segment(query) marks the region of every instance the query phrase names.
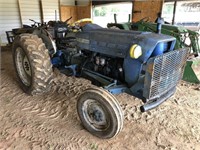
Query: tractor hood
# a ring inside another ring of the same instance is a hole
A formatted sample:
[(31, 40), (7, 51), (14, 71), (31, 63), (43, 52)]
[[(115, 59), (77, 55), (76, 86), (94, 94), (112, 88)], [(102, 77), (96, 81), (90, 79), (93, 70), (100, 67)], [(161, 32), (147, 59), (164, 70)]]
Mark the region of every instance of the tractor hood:
[[(176, 41), (174, 37), (169, 36), (161, 34), (157, 34), (148, 32), (132, 31), (128, 31), (115, 29), (111, 29), (97, 28), (99, 29), (94, 29), (81, 32), (76, 34), (77, 42), (77, 44), (79, 48), (101, 53), (113, 57), (125, 58), (129, 57), (129, 51), (132, 45), (136, 44), (142, 47), (142, 55), (137, 59), (141, 62), (146, 62), (150, 56), (155, 55), (163, 54), (166, 50), (172, 50), (174, 49), (175, 41)], [(154, 52), (157, 48), (159, 46), (159, 52)], [(161, 46), (158, 44), (164, 44)], [(161, 51), (160, 49), (161, 47), (162, 49)]]

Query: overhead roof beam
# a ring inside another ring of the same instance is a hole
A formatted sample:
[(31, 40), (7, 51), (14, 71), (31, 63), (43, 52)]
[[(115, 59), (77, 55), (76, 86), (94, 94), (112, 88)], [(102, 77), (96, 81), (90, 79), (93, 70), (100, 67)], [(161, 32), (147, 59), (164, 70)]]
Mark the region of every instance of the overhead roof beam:
[(182, 1), (195, 1), (193, 0), (164, 0), (164, 2), (169, 2)]
[(133, 0), (103, 0), (105, 1), (99, 0), (92, 0), (92, 5), (100, 5), (114, 3), (127, 2), (133, 2)]

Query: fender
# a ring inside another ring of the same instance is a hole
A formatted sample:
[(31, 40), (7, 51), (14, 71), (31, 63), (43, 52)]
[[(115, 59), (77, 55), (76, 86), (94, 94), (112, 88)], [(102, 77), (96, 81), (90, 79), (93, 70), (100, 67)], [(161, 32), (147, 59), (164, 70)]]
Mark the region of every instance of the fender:
[(51, 35), (46, 29), (40, 28), (36, 28), (33, 32), (33, 34), (38, 35), (38, 37), (40, 37), (43, 41), (44, 42), (46, 47), (48, 50), (50, 55), (54, 55), (55, 54), (57, 50), (56, 45)]

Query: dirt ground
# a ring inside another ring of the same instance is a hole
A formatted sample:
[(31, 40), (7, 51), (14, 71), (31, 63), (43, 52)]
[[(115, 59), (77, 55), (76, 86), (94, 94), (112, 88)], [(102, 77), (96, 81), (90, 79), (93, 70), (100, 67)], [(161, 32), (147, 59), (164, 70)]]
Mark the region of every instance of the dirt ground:
[(86, 131), (81, 124), (76, 111), (76, 103), (77, 97), (83, 89), (91, 85), (88, 81), (83, 79), (67, 78), (61, 75), (58, 75), (58, 79), (54, 81), (54, 85), (51, 92), (40, 96), (28, 96), (20, 89), (18, 84), (13, 66), (11, 52), (10, 50), (1, 50), (1, 74), (0, 78), (1, 82), (0, 91), (0, 150), (31, 150), (55, 150), (59, 149), (76, 150), (99, 150), (103, 149), (108, 150), (200, 150), (200, 86), (188, 84), (182, 81), (177, 88), (176, 94), (167, 101), (157, 108), (145, 113), (141, 113), (138, 108), (142, 104), (140, 100), (124, 93), (116, 96), (120, 103), (124, 112), (124, 126), (122, 131), (115, 138), (107, 140), (97, 138)]

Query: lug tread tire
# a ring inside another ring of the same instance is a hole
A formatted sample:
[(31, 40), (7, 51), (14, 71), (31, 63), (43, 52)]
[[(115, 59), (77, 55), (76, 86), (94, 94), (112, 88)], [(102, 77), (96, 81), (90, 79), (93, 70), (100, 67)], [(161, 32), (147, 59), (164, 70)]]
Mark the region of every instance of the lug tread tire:
[(40, 39), (37, 35), (27, 34), (22, 34), (17, 37), (16, 37), (14, 42), (13, 45), (13, 56), (14, 64), (16, 71), (17, 72), (15, 61), (16, 49), (19, 47), (21, 47), (25, 53), (29, 61), (31, 67), (32, 75), (31, 80), (31, 84), (30, 86), (26, 86), (21, 80), (18, 73), (17, 73), (18, 79), (19, 77), (20, 84), (23, 90), (28, 94), (32, 95), (41, 94), (49, 91), (51, 87), (51, 83), (53, 79), (53, 75), (52, 66), (50, 58), (48, 51), (45, 46), (41, 38)]

